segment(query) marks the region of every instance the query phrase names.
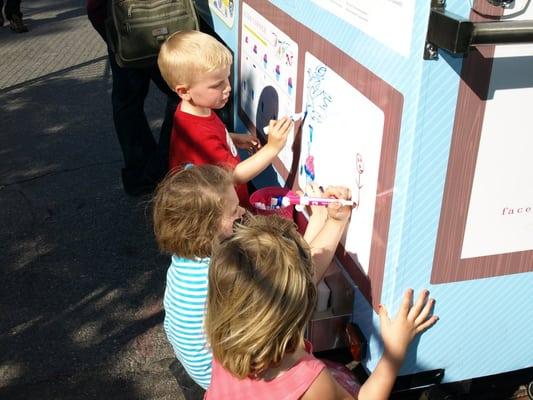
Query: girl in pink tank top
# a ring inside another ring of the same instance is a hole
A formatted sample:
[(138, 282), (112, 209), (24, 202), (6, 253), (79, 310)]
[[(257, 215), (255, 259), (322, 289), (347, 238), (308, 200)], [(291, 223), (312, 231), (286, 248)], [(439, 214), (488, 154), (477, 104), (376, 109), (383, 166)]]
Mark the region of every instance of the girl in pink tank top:
[[(211, 384), (205, 395), (206, 400), (267, 400), (307, 400), (354, 399), (354, 393), (348, 393), (331, 375), (324, 364), (313, 356), (311, 344), (303, 339), (305, 328), (314, 310), (316, 301), (316, 289), (313, 278), (313, 265), (309, 247), (300, 235), (291, 221), (275, 216), (258, 216), (250, 218), (236, 228), (233, 236), (217, 246), (211, 260), (205, 328), (213, 356)], [(419, 333), (433, 325), (438, 318), (430, 314), (434, 303), (429, 297), (425, 289), (414, 305), (412, 289), (405, 293), (398, 315), (391, 321), (384, 307), (378, 308), (385, 351), (374, 371), (361, 388), (356, 398), (374, 400), (387, 399), (410, 342)]]

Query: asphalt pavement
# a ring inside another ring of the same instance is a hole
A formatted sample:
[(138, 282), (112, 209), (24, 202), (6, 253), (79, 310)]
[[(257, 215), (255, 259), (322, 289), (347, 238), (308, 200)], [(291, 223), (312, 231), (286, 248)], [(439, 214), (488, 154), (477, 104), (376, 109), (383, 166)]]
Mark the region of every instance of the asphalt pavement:
[[(124, 194), (120, 179), (122, 157), (112, 124), (110, 96), (111, 77), (104, 44), (88, 22), (82, 0), (26, 0), (21, 3), (29, 33), (15, 34), (5, 25), (0, 30), (0, 399), (183, 399), (184, 395), (170, 370), (174, 357), (162, 330), (162, 298), (168, 258), (158, 252), (150, 226), (149, 197), (133, 198)], [(145, 106), (155, 133), (162, 121), (165, 99), (153, 86)]]

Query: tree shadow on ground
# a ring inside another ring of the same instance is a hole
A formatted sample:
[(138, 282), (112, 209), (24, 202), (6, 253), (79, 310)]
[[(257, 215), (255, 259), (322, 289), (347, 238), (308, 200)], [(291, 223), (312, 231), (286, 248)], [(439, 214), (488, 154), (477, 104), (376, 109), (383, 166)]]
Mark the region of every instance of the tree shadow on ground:
[[(2, 288), (0, 292), (0, 388), (0, 398), (79, 399), (151, 399), (149, 388), (139, 387), (139, 374), (160, 373), (169, 369), (158, 364), (160, 360), (173, 355), (161, 331), (163, 313), (161, 304), (168, 258), (160, 255), (153, 240), (146, 198), (129, 198), (123, 193), (119, 179), (122, 160), (112, 125), (108, 78), (104, 61), (84, 66), (83, 71), (73, 70), (0, 93), (1, 124), (0, 141), (0, 240), (3, 244), (0, 259)], [(155, 93), (147, 102), (150, 120), (158, 124), (164, 108), (164, 97)], [(179, 388), (165, 389), (179, 399)]]

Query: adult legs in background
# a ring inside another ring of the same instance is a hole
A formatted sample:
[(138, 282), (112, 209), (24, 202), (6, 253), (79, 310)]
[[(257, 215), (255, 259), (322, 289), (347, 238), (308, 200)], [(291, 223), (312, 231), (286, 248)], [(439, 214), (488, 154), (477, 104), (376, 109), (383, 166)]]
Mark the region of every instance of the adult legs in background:
[(166, 94), (167, 98), (164, 117), (162, 125), (161, 124), (159, 139), (157, 149), (157, 159), (159, 160), (159, 164), (164, 176), (168, 171), (170, 139), (175, 111), (179, 100), (179, 98), (176, 93), (172, 91), (162, 77), (157, 66), (155, 66), (149, 70), (150, 76), (154, 83), (162, 93)]
[(28, 29), (22, 20), (22, 14), (20, 8), (21, 0), (2, 0), (0, 3), (0, 10), (5, 2), (4, 14), (10, 25), (10, 29), (17, 33), (23, 33), (28, 31)]
[[(117, 65), (113, 52), (109, 52), (109, 59), (113, 76), (112, 97), (113, 117), (115, 128), (124, 158), (124, 167), (122, 171), (122, 180), (125, 191), (131, 195), (135, 195), (151, 191), (168, 170), (168, 149), (173, 116), (177, 102), (177, 97), (167, 86), (162, 79), (156, 66), (142, 69), (132, 68), (122, 68)], [(167, 96), (167, 104), (165, 110), (165, 117), (161, 129), (159, 141), (155, 140), (149, 125), (144, 109), (144, 105), (151, 79)]]

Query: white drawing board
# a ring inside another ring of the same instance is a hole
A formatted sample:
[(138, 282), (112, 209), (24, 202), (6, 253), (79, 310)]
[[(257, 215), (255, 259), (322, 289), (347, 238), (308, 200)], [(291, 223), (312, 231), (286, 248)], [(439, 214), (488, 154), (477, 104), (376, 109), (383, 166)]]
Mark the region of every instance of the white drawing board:
[(383, 111), (326, 65), (311, 54), (305, 53), (305, 71), (303, 91), (303, 108), (308, 111), (302, 127), (302, 140), (298, 180), (300, 188), (304, 188), (308, 182), (314, 182), (323, 186), (330, 185), (347, 185), (352, 191), (352, 197), (359, 205), (354, 211), (344, 241), (344, 247), (347, 252), (356, 256), (364, 272), (368, 271), (373, 229), (378, 176), (380, 165), (384, 120)]

